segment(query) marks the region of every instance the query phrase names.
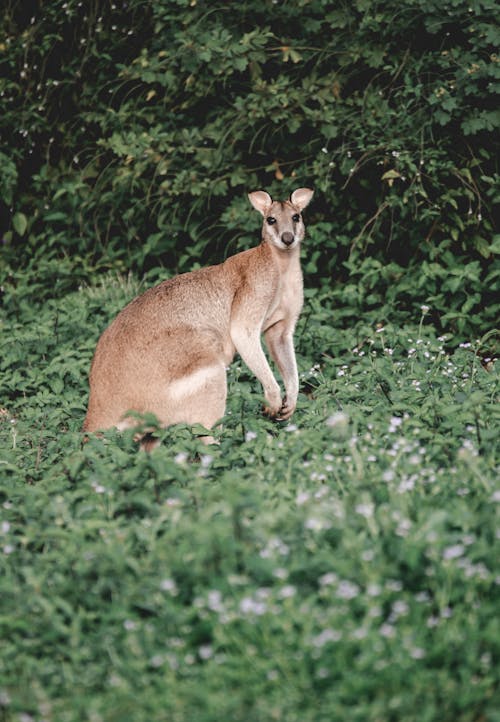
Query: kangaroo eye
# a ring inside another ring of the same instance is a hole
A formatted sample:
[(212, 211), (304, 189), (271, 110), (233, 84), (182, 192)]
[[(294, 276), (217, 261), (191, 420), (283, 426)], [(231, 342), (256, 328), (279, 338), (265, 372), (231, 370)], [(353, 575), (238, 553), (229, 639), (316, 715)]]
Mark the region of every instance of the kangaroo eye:
[(294, 214), (292, 217), (292, 221), (295, 223), (299, 222), (300, 220), (300, 215), (298, 214)]
[(266, 220), (269, 225), (272, 225), (276, 223), (276, 218), (269, 216)]

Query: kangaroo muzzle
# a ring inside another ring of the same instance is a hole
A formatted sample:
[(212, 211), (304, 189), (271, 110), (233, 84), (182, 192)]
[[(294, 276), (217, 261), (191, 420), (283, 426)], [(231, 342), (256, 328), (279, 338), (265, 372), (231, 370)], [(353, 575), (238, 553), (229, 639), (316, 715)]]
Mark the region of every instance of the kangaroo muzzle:
[(290, 232), (286, 232), (281, 235), (281, 240), (286, 246), (290, 246), (293, 243), (294, 239), (294, 235)]

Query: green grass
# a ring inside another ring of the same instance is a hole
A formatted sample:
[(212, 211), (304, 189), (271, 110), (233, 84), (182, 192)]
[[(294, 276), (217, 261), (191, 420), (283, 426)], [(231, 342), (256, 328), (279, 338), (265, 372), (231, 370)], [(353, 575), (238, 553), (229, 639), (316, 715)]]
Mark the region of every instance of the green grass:
[(500, 581), (497, 518), (498, 370), (481, 360), (490, 343), (487, 337), (461, 346), (452, 337), (437, 337), (424, 312), (413, 319), (360, 319), (348, 330), (336, 327), (336, 313), (328, 297), (311, 292), (296, 336), (303, 392), (291, 423), (276, 425), (261, 416), (260, 387), (238, 360), (229, 371), (229, 404), (219, 446), (205, 447), (187, 427), (162, 431), (163, 445), (150, 454), (138, 453), (131, 435), (110, 432), (83, 445), (80, 430), (86, 404), (86, 376), (97, 336), (113, 315), (138, 288), (132, 280), (80, 291), (34, 311), (20, 299), (2, 325), (0, 441), (0, 720), (7, 722), (157, 722), (272, 722), (392, 721), (489, 722), (500, 721), (498, 689), (500, 640), (498, 594)]

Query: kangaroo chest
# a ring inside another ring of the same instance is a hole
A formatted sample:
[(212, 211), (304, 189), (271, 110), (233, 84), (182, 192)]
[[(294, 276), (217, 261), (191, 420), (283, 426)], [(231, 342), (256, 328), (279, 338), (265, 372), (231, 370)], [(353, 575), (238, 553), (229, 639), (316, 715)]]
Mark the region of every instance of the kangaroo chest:
[(279, 321), (288, 321), (294, 325), (300, 313), (303, 303), (303, 284), (302, 273), (299, 265), (289, 269), (280, 275), (278, 286), (273, 300), (264, 319), (263, 330), (265, 330)]

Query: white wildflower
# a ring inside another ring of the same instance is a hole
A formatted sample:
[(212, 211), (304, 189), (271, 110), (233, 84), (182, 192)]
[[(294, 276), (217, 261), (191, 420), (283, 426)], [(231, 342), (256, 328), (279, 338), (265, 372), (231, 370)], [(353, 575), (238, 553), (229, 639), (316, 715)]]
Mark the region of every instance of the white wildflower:
[(295, 596), (296, 592), (296, 587), (292, 585), (286, 585), (279, 591), (278, 596), (278, 598), (283, 599), (291, 598), (291, 597)]
[(351, 582), (347, 580), (342, 580), (339, 585), (337, 589), (336, 596), (343, 599), (349, 600), (354, 598), (359, 595), (360, 589), (357, 584)]
[(347, 414), (341, 411), (338, 411), (328, 417), (326, 421), (326, 425), (332, 428), (345, 427), (349, 422), (349, 418)]
[(167, 579), (162, 580), (160, 584), (160, 590), (170, 593), (173, 597), (178, 594), (178, 589), (175, 580), (169, 578), (165, 578)]
[(203, 660), (207, 660), (211, 658), (213, 655), (213, 650), (212, 646), (207, 644), (208, 645), (203, 645), (198, 648), (198, 653), (199, 657)]
[(323, 575), (319, 578), (319, 582), (320, 586), (328, 586), (332, 585), (336, 583), (338, 579), (337, 575), (333, 572), (328, 572)]
[(380, 627), (379, 631), (382, 636), (386, 638), (391, 638), (395, 636), (395, 627), (389, 623), (385, 623)]
[(310, 497), (309, 493), (304, 491), (297, 493), (296, 500), (296, 504), (300, 506), (309, 501)]
[(365, 503), (356, 505), (355, 509), (356, 513), (357, 513), (366, 518), (372, 517), (374, 512), (374, 507), (373, 503), (369, 502), (370, 503)]
[(324, 646), (328, 643), (337, 642), (341, 639), (342, 635), (338, 630), (330, 629), (330, 628), (324, 630), (318, 635), (311, 640), (314, 647), (320, 648)]
[(462, 556), (465, 551), (465, 547), (461, 544), (455, 544), (444, 549), (443, 554), (443, 559), (448, 560), (455, 559)]

